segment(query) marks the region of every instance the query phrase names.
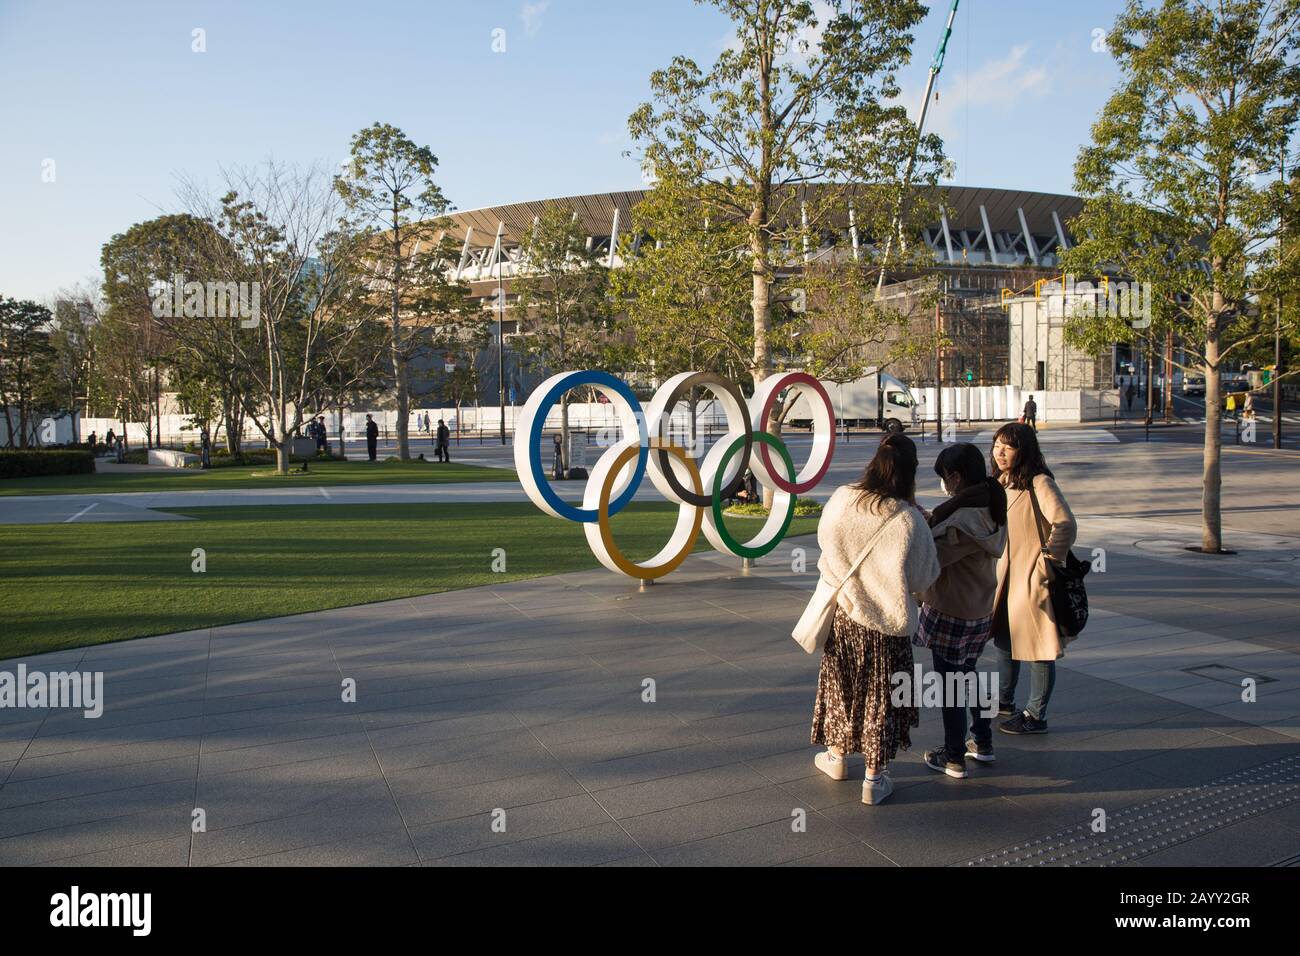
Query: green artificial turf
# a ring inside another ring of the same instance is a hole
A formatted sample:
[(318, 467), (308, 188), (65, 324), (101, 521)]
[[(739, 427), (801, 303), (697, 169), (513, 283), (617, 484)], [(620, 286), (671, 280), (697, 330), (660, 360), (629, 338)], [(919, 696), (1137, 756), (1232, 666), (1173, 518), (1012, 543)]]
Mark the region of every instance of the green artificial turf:
[(311, 461), (307, 473), (279, 476), (274, 473), (274, 465), (264, 464), (209, 469), (174, 469), (166, 471), (114, 472), (0, 480), (0, 495), (71, 494), (91, 494), (299, 487), (314, 488), (320, 486), (497, 481), (516, 480), (514, 469), (494, 468), (455, 462), (448, 464), (429, 461), (373, 461)]
[[(72, 647), (491, 584), (598, 566), (579, 524), (546, 516), (530, 503), (216, 507), (168, 509), (194, 520), (0, 526), (0, 659)], [(676, 507), (666, 503), (634, 503), (611, 520), (617, 543), (630, 560), (643, 561), (664, 546), (675, 520)], [(789, 535), (815, 531), (816, 519), (804, 518), (793, 521)], [(506, 572), (492, 571), (494, 548), (505, 548)], [(192, 571), (195, 547), (206, 552), (206, 573)], [(748, 538), (746, 522), (736, 518), (736, 533)], [(701, 533), (696, 550), (710, 547)]]

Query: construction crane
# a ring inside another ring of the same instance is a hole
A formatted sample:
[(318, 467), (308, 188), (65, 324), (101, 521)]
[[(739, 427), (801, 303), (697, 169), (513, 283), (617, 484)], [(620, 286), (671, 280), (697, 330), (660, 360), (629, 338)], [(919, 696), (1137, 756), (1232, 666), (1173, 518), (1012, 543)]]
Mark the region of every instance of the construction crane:
[(936, 79), (943, 66), (947, 45), (951, 35), (960, 0), (952, 0), (945, 28), (931, 63), (924, 95), (921, 102), (917, 126), (917, 135), (906, 165), (898, 204), (886, 241), (886, 245), (877, 286), (877, 296), (883, 287), (888, 262), (895, 234), (900, 230), (901, 205), (910, 183), (911, 176), (913, 172), (920, 140), (923, 133), (928, 110)]

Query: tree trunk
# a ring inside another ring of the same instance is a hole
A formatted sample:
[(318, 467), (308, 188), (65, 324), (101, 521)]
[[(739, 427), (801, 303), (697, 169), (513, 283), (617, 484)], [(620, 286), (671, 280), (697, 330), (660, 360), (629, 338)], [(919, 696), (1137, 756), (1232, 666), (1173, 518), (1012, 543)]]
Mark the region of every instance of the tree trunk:
[(396, 426), (398, 449), (398, 457), (402, 460), (410, 460), (408, 428), (409, 405), (407, 361), (404, 354), (400, 340), (401, 333), (399, 320), (394, 312), (392, 323), (393, 327), (393, 336), (392, 361), (396, 386), (397, 419)]
[(290, 463), (290, 447), (287, 438), (282, 437), (280, 444), (276, 446), (277, 468), (277, 473), (281, 475), (288, 475)]
[[(751, 309), (753, 314), (754, 344), (751, 371), (755, 392), (771, 371), (771, 357), (768, 336), (770, 329), (770, 284), (768, 272), (769, 238), (764, 230), (766, 222), (766, 205), (760, 202), (754, 208), (749, 219), (752, 268), (752, 284)], [(770, 415), (766, 423), (753, 422), (755, 427), (759, 427), (773, 434), (778, 434), (779, 426), (774, 415)], [(773, 489), (763, 486), (763, 506), (770, 510), (773, 499)]]
[(1223, 306), (1223, 295), (1216, 291), (1213, 298), (1215, 314), (1207, 324), (1205, 380), (1206, 386), (1205, 398), (1206, 416), (1203, 457), (1202, 547), (1204, 553), (1218, 553), (1222, 548), (1221, 507), (1221, 404), (1220, 400), (1218, 315)]

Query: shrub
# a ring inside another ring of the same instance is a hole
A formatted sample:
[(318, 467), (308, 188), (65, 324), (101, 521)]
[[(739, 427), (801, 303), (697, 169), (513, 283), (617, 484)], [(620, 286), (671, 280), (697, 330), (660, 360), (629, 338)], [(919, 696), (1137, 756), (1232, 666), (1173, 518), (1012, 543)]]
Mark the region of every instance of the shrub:
[[(766, 517), (769, 511), (758, 503), (736, 503), (723, 512), (728, 515), (747, 517)], [(822, 507), (818, 502), (811, 499), (799, 497), (795, 500), (794, 515), (800, 517), (814, 517), (821, 515)]]
[(72, 474), (86, 474), (95, 472), (95, 458), (89, 451), (47, 450), (0, 450), (0, 479)]

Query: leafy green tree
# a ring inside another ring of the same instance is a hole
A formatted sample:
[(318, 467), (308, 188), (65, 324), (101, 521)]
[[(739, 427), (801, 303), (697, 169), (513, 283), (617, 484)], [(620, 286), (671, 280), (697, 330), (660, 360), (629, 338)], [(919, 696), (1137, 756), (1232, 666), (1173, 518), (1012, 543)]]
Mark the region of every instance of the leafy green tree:
[(38, 414), (43, 411), (41, 398), (52, 369), (54, 350), (49, 341), (52, 316), (48, 309), (32, 301), (9, 299), (0, 296), (0, 400), (5, 416), (8, 447), (28, 448)]
[[(513, 285), (518, 298), (514, 306), (521, 353), (552, 369), (563, 370), (586, 367), (598, 363), (609, 335), (612, 312), (609, 296), (609, 272), (598, 253), (587, 247), (587, 237), (571, 212), (554, 203), (547, 205), (521, 241), (521, 259), (527, 264)], [(564, 460), (563, 467), (568, 469), (568, 394), (561, 396), (561, 428)]]
[[(735, 221), (744, 225), (751, 288), (749, 311), (753, 328), (748, 366), (756, 386), (774, 369), (773, 292), (778, 270), (796, 263), (806, 241), (814, 249), (824, 232), (839, 230), (849, 208), (889, 220), (895, 211), (906, 211), (905, 195), (914, 188), (899, 177), (914, 150), (913, 182), (933, 181), (942, 157), (938, 137), (919, 137), (903, 106), (890, 102), (900, 93), (894, 72), (910, 59), (911, 31), (925, 15), (925, 6), (914, 0), (833, 0), (817, 6), (807, 0), (711, 0), (734, 22), (736, 38), (707, 72), (683, 55), (649, 77), (654, 104), (645, 103), (630, 116), (629, 131), (642, 148), (643, 160), (658, 178), (690, 185), (710, 222)], [(880, 184), (870, 202), (860, 208), (862, 183)], [(818, 8), (829, 10), (825, 21), (819, 19)], [(874, 235), (888, 235), (887, 225)]]
[(244, 403), (256, 427), (276, 451), (278, 473), (288, 474), (291, 441), (303, 425), (319, 388), (334, 372), (328, 340), (359, 336), (368, 318), (344, 307), (352, 283), (355, 242), (340, 226), (342, 208), (331, 178), (317, 168), (294, 168), (271, 162), (258, 167), (226, 170), (225, 193), (214, 199), (204, 188), (188, 183), (184, 191), (190, 213), (211, 227), (197, 232), (200, 254), (215, 283), (243, 285), (256, 305), (255, 314), (231, 325), (231, 346), (250, 387)]
[(368, 241), (363, 246), (369, 273), (365, 278), (367, 290), (386, 301), (390, 333), (389, 348), (397, 413), (398, 457), (409, 460), (410, 365), (417, 356), (429, 353), (431, 327), (445, 323), (449, 314), (460, 312), (469, 287), (450, 278), (450, 263), (459, 254), (446, 234), (450, 204), (432, 178), (439, 161), (427, 146), (419, 146), (393, 125), (375, 123), (352, 136), (351, 159), (346, 174), (335, 178), (335, 188), (347, 206), (353, 228)]
[(1092, 129), (1092, 143), (1082, 150), (1075, 167), (1076, 186), (1087, 202), (1072, 231), (1085, 238), (1063, 257), (1066, 270), (1085, 273), (1116, 269), (1150, 288), (1152, 313), (1135, 321), (1115, 315), (1103, 318), (1074, 317), (1068, 331), (1073, 342), (1098, 348), (1147, 336), (1159, 343), (1168, 329), (1189, 350), (1206, 377), (1206, 422), (1203, 458), (1202, 551), (1221, 551), (1221, 400), (1219, 375), (1226, 362), (1273, 332), (1272, 316), (1262, 317), (1253, 305), (1259, 296), (1295, 281), (1278, 261), (1279, 232), (1288, 199), (1276, 166), (1294, 135), (1300, 108), (1300, 0), (1217, 0), (1212, 4), (1180, 0), (1164, 0), (1157, 7), (1130, 0), (1106, 38), (1122, 78)]

